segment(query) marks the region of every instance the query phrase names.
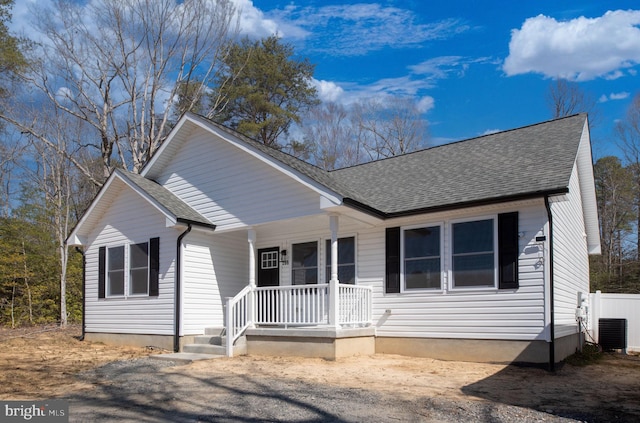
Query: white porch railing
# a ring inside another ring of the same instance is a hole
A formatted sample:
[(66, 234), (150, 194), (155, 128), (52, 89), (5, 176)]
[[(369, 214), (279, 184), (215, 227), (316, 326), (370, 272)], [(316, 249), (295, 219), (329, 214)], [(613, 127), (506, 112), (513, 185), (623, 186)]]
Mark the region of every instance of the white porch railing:
[(262, 325), (309, 325), (328, 324), (329, 300), (328, 296), (329, 284), (284, 286), (270, 287), (259, 287), (255, 289), (256, 311), (255, 324)]
[(339, 284), (339, 323), (346, 326), (351, 325), (365, 325), (370, 323), (372, 319), (372, 288), (346, 284)]
[(226, 353), (229, 358), (233, 355), (233, 346), (235, 342), (244, 332), (250, 324), (250, 311), (252, 307), (252, 291), (251, 286), (246, 286), (234, 298), (227, 298), (226, 307)]
[[(227, 355), (232, 357), (233, 349), (233, 344), (244, 332), (251, 325), (282, 326), (286, 328), (290, 326), (326, 326), (331, 324), (330, 317), (330, 284), (314, 284), (312, 285), (278, 286), (270, 287), (255, 287), (247, 286), (235, 297), (227, 299), (226, 311), (227, 319)], [(363, 326), (371, 323), (372, 315), (372, 288), (368, 287), (344, 284), (338, 284), (338, 324), (342, 326)]]

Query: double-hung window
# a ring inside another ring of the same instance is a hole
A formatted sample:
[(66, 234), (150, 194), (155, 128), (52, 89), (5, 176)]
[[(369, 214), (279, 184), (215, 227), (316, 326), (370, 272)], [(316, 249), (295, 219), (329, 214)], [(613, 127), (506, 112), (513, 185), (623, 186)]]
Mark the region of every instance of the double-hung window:
[[(355, 284), (355, 276), (356, 272), (355, 267), (355, 237), (338, 238), (338, 279), (340, 283), (347, 284)], [(326, 281), (329, 282), (331, 277), (331, 240), (326, 240)]]
[(124, 291), (125, 277), (125, 267), (124, 246), (113, 247), (108, 248), (107, 261), (107, 296), (124, 296), (125, 290)]
[(519, 244), (519, 216), (517, 211), (497, 214), (497, 216), (455, 221), (438, 226), (392, 227), (385, 229), (385, 293), (399, 293), (414, 290), (443, 289), (443, 274), (448, 276), (447, 290), (489, 289), (512, 290), (519, 290), (519, 273), (518, 264), (521, 248)]
[(490, 219), (461, 222), (452, 224), (452, 268), (453, 288), (483, 288), (496, 286), (496, 270), (495, 219)]
[(148, 242), (130, 245), (129, 264), (130, 280), (129, 287), (131, 295), (147, 295), (149, 291), (149, 265)]
[(291, 266), (292, 270), (292, 285), (317, 284), (318, 282), (318, 242), (314, 241), (310, 242), (292, 244), (292, 262)]
[(404, 254), (402, 263), (403, 267), (404, 290), (429, 289), (441, 289), (441, 230), (440, 226), (430, 226), (407, 229), (403, 230), (403, 250)]
[(102, 246), (98, 248), (98, 298), (137, 296), (144, 296), (157, 297), (159, 293), (160, 269), (160, 238), (152, 238), (147, 242), (110, 247)]

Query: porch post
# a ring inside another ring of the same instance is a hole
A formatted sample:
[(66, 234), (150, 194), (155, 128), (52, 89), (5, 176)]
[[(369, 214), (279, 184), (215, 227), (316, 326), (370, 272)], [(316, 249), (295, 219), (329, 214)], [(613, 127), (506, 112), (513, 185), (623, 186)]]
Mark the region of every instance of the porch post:
[(249, 254), (249, 284), (251, 291), (248, 297), (247, 312), (247, 323), (252, 327), (254, 326), (255, 318), (255, 312), (254, 299), (256, 283), (256, 251), (255, 247), (256, 239), (256, 231), (253, 229), (249, 229), (248, 232)]
[(332, 214), (329, 216), (330, 220), (331, 242), (331, 268), (330, 273), (331, 275), (329, 285), (330, 300), (329, 309), (329, 326), (339, 327), (339, 290), (338, 286), (339, 282), (338, 277), (338, 238), (337, 238), (339, 222), (337, 214)]

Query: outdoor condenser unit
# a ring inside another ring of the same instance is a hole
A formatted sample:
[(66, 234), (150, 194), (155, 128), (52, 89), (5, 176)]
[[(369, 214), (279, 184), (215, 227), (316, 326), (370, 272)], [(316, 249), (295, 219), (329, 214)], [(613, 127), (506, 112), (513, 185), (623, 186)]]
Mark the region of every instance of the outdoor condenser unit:
[(617, 349), (626, 350), (627, 346), (627, 320), (622, 318), (599, 318), (599, 343), (603, 350), (613, 350)]

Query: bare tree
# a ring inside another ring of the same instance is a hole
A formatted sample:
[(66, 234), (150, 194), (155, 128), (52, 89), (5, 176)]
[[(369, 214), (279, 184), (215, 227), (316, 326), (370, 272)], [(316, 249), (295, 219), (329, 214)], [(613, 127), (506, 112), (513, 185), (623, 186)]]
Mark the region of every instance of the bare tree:
[(588, 113), (590, 125), (592, 126), (598, 121), (599, 117), (596, 99), (581, 89), (577, 83), (571, 82), (564, 79), (557, 79), (550, 84), (546, 96), (547, 105), (554, 119), (580, 113)]
[(618, 157), (608, 156), (599, 159), (594, 166), (595, 185), (598, 202), (598, 215), (600, 223), (600, 229), (602, 244), (602, 255), (594, 259), (601, 266), (595, 266), (595, 270), (598, 274), (596, 280), (605, 279), (601, 281), (608, 287), (614, 282), (619, 281), (622, 276), (622, 267), (625, 256), (625, 245), (632, 232), (633, 223), (635, 218), (634, 203), (634, 185), (633, 174), (630, 168), (623, 167)]
[(36, 32), (44, 37), (33, 51), (30, 69), (21, 76), (31, 91), (31, 100), (37, 104), (47, 100), (61, 113), (86, 124), (82, 138), (73, 141), (85, 148), (93, 148), (98, 152), (103, 164), (103, 178), (97, 178), (86, 164), (60, 150), (41, 123), (39, 115), (14, 106), (0, 111), (0, 117), (58, 153), (67, 154), (67, 159), (95, 184), (99, 185), (115, 166), (114, 157), (118, 158), (119, 164), (137, 173), (159, 147), (167, 134), (180, 88), (184, 84), (196, 84), (192, 89), (203, 92), (212, 81), (224, 50), (224, 43), (234, 34), (235, 10), (230, 0), (187, 0), (123, 0), (119, 1), (97, 0), (84, 5), (68, 0), (58, 0), (52, 9), (41, 8), (34, 10)]
[[(53, 107), (46, 110), (41, 110), (37, 123), (39, 127), (32, 128), (39, 133), (48, 133), (46, 142), (42, 142), (41, 138), (30, 137), (29, 150), (25, 153), (29, 155), (28, 163), (23, 166), (24, 177), (29, 178), (37, 194), (41, 196), (41, 200), (38, 204), (43, 208), (42, 216), (47, 224), (46, 230), (51, 232), (56, 243), (57, 257), (59, 261), (60, 311), (60, 326), (66, 326), (67, 322), (66, 291), (69, 254), (66, 238), (69, 230), (76, 220), (73, 213), (74, 205), (74, 175), (78, 171), (68, 158), (74, 155), (74, 151), (78, 148), (72, 140), (78, 140), (84, 131), (84, 123)], [(25, 283), (29, 280), (25, 277)]]
[(358, 123), (360, 141), (363, 148), (371, 160), (398, 155), (417, 150), (426, 146), (427, 140), (427, 125), (416, 103), (412, 99), (393, 97), (384, 99), (372, 99), (361, 101), (355, 104), (353, 109), (354, 119)]
[(0, 217), (8, 217), (11, 209), (11, 198), (13, 193), (12, 184), (14, 180), (14, 171), (16, 167), (16, 161), (19, 160), (24, 149), (24, 145), (11, 139), (11, 135), (5, 134), (8, 137), (0, 139)]
[[(640, 228), (640, 93), (638, 93), (634, 98), (627, 111), (625, 118), (618, 122), (615, 129), (618, 138), (620, 142), (619, 146), (623, 152), (626, 161), (628, 165), (633, 172), (635, 184), (636, 207), (637, 219), (637, 228)], [(640, 261), (640, 229), (637, 229), (637, 245), (636, 258)]]
[(357, 129), (347, 109), (340, 104), (329, 102), (317, 106), (311, 110), (303, 126), (305, 144), (311, 146), (311, 154), (313, 162), (318, 166), (326, 170), (331, 170), (360, 163), (362, 153), (361, 149), (360, 140), (357, 136)]

